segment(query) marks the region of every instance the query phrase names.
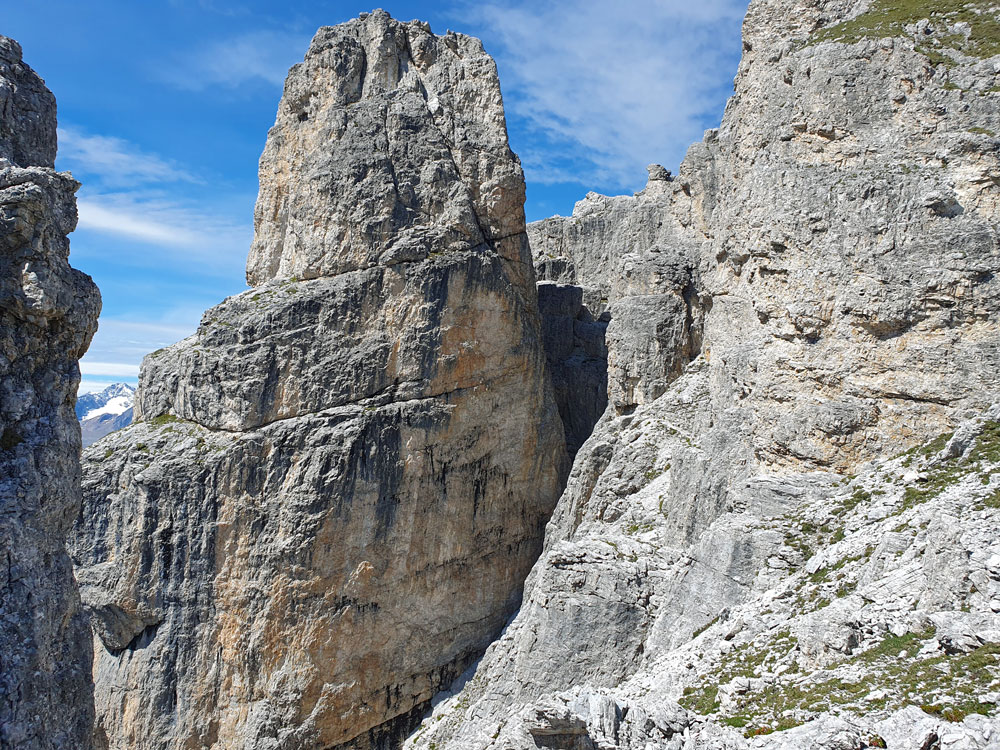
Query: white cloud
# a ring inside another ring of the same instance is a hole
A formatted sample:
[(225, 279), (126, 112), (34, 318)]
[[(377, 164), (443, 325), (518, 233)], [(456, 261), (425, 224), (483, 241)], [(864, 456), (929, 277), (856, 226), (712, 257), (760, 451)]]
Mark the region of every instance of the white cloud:
[(171, 345), (191, 335), (196, 329), (202, 313), (194, 308), (174, 308), (166, 313), (163, 319), (154, 321), (139, 321), (117, 318), (101, 317), (98, 330), (89, 350), (80, 363), (84, 383), (81, 387), (80, 393), (102, 389), (112, 382), (133, 381), (138, 377), (141, 361), (145, 355), (160, 348)]
[[(223, 195), (211, 190), (206, 200), (198, 198), (206, 193), (206, 183), (183, 168), (118, 137), (87, 134), (71, 126), (60, 130), (60, 168), (68, 167), (84, 174), (84, 186), (78, 197), (79, 230), (173, 250), (169, 257), (137, 253), (121, 261), (147, 266), (180, 258), (187, 264), (195, 257), (199, 262), (199, 269), (212, 273), (239, 273), (252, 238), (250, 211), (254, 201), (251, 195)], [(245, 205), (245, 215), (234, 213), (233, 206)]]
[(273, 30), (258, 30), (213, 43), (199, 51), (188, 53), (176, 60), (161, 75), (169, 83), (179, 88), (198, 91), (214, 86), (236, 88), (248, 82), (262, 82), (281, 87), (289, 68), (303, 59), (310, 40), (310, 35), (296, 32)]
[(198, 244), (199, 236), (181, 223), (168, 222), (155, 218), (175, 210), (161, 203), (154, 207), (151, 213), (144, 211), (134, 203), (130, 205), (121, 205), (126, 202), (115, 196), (99, 196), (94, 199), (81, 199), (78, 204), (79, 212), (79, 228), (95, 231), (122, 235), (129, 238), (168, 247), (192, 247)]
[(524, 158), (529, 182), (573, 182), (623, 187), (645, 182), (645, 165), (653, 161), (676, 167), (690, 143), (699, 139), (705, 126), (717, 124), (740, 56), (740, 22), (746, 10), (746, 0), (627, 0), (611, 3), (601, 0), (556, 0), (544, 3), (492, 0), (466, 10), (465, 18), (481, 25), (480, 31), (499, 64), (509, 111), (526, 122), (539, 143), (528, 144), (531, 158)]
[(252, 224), (249, 214), (243, 224), (223, 213), (157, 194), (137, 191), (132, 193), (106, 193), (81, 197), (78, 202), (80, 230), (116, 236), (172, 250), (173, 254), (186, 262), (197, 260), (199, 270), (212, 273), (231, 272), (242, 265), (252, 238)]
[(166, 320), (150, 322), (101, 317), (98, 332), (83, 362), (95, 359), (104, 362), (125, 362), (137, 367), (143, 356), (155, 350), (175, 343), (194, 333), (200, 320), (202, 310), (174, 310)]
[(139, 372), (139, 365), (124, 363), (92, 362), (85, 358), (80, 361), (81, 374), (89, 376), (118, 376), (128, 378), (133, 378), (138, 376)]
[(74, 127), (69, 126), (58, 129), (60, 166), (87, 175), (92, 175), (104, 185), (112, 187), (127, 187), (143, 183), (182, 182), (197, 183), (201, 181), (190, 173), (154, 154), (147, 153), (128, 141), (117, 137), (101, 135), (89, 135)]
[(84, 376), (81, 380), (78, 389), (78, 396), (89, 393), (99, 393), (109, 386), (116, 383), (125, 381), (134, 380), (134, 378), (122, 378), (117, 380), (113, 379), (95, 379)]

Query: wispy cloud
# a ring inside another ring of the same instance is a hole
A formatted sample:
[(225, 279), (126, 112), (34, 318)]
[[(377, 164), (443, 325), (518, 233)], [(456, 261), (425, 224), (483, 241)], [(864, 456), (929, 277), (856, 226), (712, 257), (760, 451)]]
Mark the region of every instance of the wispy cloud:
[(83, 375), (94, 376), (116, 376), (130, 378), (138, 377), (139, 371), (139, 366), (127, 363), (113, 363), (89, 361), (85, 359), (80, 361), (81, 372)]
[(168, 346), (192, 334), (196, 329), (201, 313), (192, 309), (179, 308), (170, 311), (165, 319), (157, 321), (137, 321), (102, 317), (99, 323), (99, 331), (90, 349), (80, 364), (84, 382), (81, 386), (81, 392), (99, 390), (112, 382), (136, 380), (139, 373), (139, 363), (145, 354), (162, 347)]
[(119, 236), (173, 250), (189, 255), (194, 254), (207, 264), (209, 270), (216, 266), (232, 267), (234, 260), (242, 262), (253, 236), (248, 213), (244, 224), (229, 216), (154, 193), (135, 192), (131, 193), (106, 193), (81, 197), (78, 203), (80, 229)]
[(174, 61), (161, 75), (166, 82), (178, 88), (197, 91), (219, 86), (234, 89), (251, 82), (263, 83), (281, 87), (291, 65), (302, 60), (311, 38), (309, 34), (279, 30), (257, 30), (214, 42), (199, 50), (187, 53)]
[[(72, 241), (75, 260), (99, 279), (105, 295), (105, 310), (88, 354), (80, 362), (86, 389), (109, 380), (135, 381), (143, 355), (184, 338), (195, 330), (207, 297), (209, 304), (218, 298), (206, 291), (219, 286), (229, 289), (240, 286), (246, 254), (252, 238), (252, 196), (225, 190), (225, 180), (202, 181), (186, 168), (119, 137), (92, 134), (70, 125), (61, 131), (60, 168), (71, 168), (83, 177), (84, 185), (78, 197), (79, 222)], [(133, 319), (114, 318), (125, 309), (132, 310)], [(136, 290), (148, 287), (148, 296)], [(198, 310), (189, 309), (196, 299)]]
[[(186, 262), (196, 255), (207, 272), (232, 271), (243, 263), (252, 235), (250, 216), (251, 196), (246, 196), (246, 214), (235, 217), (231, 208), (214, 199), (199, 199), (207, 188), (204, 181), (185, 168), (118, 137), (87, 133), (71, 125), (60, 129), (59, 166), (83, 175), (84, 186), (78, 198), (79, 219), (78, 229), (172, 250)], [(169, 257), (148, 257), (141, 265), (169, 261)], [(142, 258), (134, 257), (122, 260), (136, 261)]]
[(121, 138), (103, 135), (91, 135), (71, 126), (58, 129), (60, 166), (93, 178), (110, 187), (127, 187), (150, 182), (182, 182), (197, 183), (202, 181), (197, 177), (157, 155), (145, 152), (136, 146)]
[(168, 247), (192, 247), (198, 243), (198, 235), (180, 222), (165, 222), (162, 217), (164, 213), (174, 212), (176, 208), (162, 203), (152, 206), (152, 213), (144, 210), (132, 196), (105, 195), (79, 201), (79, 228), (121, 235), (132, 239)]
[(704, 128), (718, 122), (738, 62), (740, 22), (746, 10), (746, 0), (624, 0), (610, 4), (604, 0), (556, 0), (545, 2), (487, 0), (485, 4), (468, 7), (463, 15), (479, 26), (490, 50), (498, 58), (508, 110), (525, 123), (532, 139), (525, 162), (529, 182), (566, 182), (625, 187), (645, 180), (644, 165), (656, 161), (675, 167), (692, 141), (699, 139)]
[[(103, 336), (95, 341), (82, 361), (89, 366), (120, 362), (128, 363), (137, 370), (137, 362), (146, 354), (158, 348), (168, 346), (194, 333), (201, 317), (201, 310), (178, 309), (171, 312), (168, 318), (156, 321), (138, 321), (115, 318), (102, 318), (98, 327)], [(99, 375), (103, 373), (91, 370), (88, 374)]]
[(134, 380), (133, 378), (105, 378), (101, 379), (86, 376), (82, 376), (78, 389), (78, 395), (90, 393), (99, 393), (111, 385), (120, 382)]

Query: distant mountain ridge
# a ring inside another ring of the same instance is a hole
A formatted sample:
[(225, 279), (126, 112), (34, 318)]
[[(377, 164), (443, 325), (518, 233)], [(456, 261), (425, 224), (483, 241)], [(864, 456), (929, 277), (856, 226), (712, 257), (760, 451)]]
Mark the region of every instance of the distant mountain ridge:
[(84, 394), (77, 398), (76, 415), (81, 424), (82, 438), (84, 447), (90, 445), (106, 435), (130, 425), (133, 418), (134, 387), (125, 383), (114, 383), (100, 392)]

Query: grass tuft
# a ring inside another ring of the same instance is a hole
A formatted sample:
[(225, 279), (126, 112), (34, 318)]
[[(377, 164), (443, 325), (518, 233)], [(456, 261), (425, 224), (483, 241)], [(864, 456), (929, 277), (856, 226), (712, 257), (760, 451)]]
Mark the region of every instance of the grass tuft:
[(971, 33), (968, 39), (959, 34), (940, 34), (935, 40), (941, 47), (922, 44), (916, 49), (928, 57), (933, 64), (953, 65), (956, 61), (944, 51), (953, 50), (973, 57), (984, 59), (1000, 54), (1000, 26), (995, 5), (985, 2), (969, 2), (965, 0), (875, 0), (867, 11), (852, 19), (820, 29), (812, 34), (807, 44), (834, 42), (851, 44), (868, 39), (907, 36), (906, 27), (923, 19), (929, 19), (937, 31), (959, 22), (969, 23)]
[(184, 421), (172, 414), (162, 414), (150, 420), (150, 424), (157, 427)]

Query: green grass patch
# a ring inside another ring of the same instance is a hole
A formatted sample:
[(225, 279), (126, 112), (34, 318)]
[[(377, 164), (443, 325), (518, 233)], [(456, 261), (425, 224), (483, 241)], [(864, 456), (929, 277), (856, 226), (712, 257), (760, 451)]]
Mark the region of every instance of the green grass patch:
[[(983, 59), (1000, 54), (1000, 22), (994, 5), (987, 2), (969, 2), (965, 0), (875, 0), (866, 12), (852, 19), (815, 31), (809, 39), (807, 45), (830, 41), (850, 44), (868, 39), (907, 36), (906, 27), (925, 18), (929, 18), (936, 29), (959, 22), (968, 23), (972, 31), (969, 38), (956, 34), (946, 34), (937, 38), (943, 49), (954, 50), (973, 57)], [(954, 64), (954, 60), (938, 48), (923, 44), (918, 47), (918, 51), (928, 56), (933, 64)]]
[(941, 452), (952, 438), (955, 432), (947, 432), (935, 438), (917, 449), (917, 453), (926, 457), (929, 457)]
[[(799, 723), (836, 707), (852, 704), (859, 710), (896, 710), (906, 705), (916, 705), (949, 721), (960, 721), (971, 713), (988, 714), (995, 710), (995, 705), (979, 702), (977, 694), (1000, 678), (1000, 644), (988, 644), (968, 654), (950, 656), (944, 655), (918, 660), (914, 656), (924, 641), (933, 636), (933, 630), (899, 636), (888, 636), (874, 648), (845, 660), (842, 664), (856, 664), (864, 667), (864, 673), (878, 676), (879, 683), (889, 691), (887, 697), (874, 701), (864, 701), (865, 696), (873, 689), (871, 680), (848, 681), (832, 673), (827, 679), (806, 683), (785, 680), (736, 697), (733, 716), (748, 719), (747, 726), (777, 728), (787, 712), (794, 712)], [(930, 697), (947, 695), (947, 702), (933, 702)]]
[(680, 702), (682, 706), (697, 713), (705, 715), (717, 712), (719, 708), (717, 697), (719, 686), (726, 684), (739, 677), (753, 678), (773, 667), (792, 650), (797, 647), (797, 642), (787, 629), (779, 632), (759, 647), (751, 643), (741, 645), (722, 655), (718, 668), (711, 673), (707, 674), (699, 686), (686, 688)]
[(736, 728), (744, 728), (750, 721), (750, 717), (742, 716), (725, 717), (722, 721), (724, 725)]
[(839, 515), (852, 511), (860, 504), (864, 502), (869, 502), (872, 498), (871, 493), (859, 487), (852, 495), (841, 502), (838, 511)]
[(720, 618), (721, 617), (717, 616), (699, 628), (695, 630), (692, 636), (692, 640), (695, 639), (711, 627), (718, 623)]
[(800, 726), (805, 722), (788, 718), (783, 718), (772, 725), (767, 725), (756, 727), (744, 733), (744, 737), (751, 738), (757, 736), (763, 736), (790, 729)]
[(648, 484), (665, 473), (670, 470), (671, 466), (668, 462), (660, 469), (654, 468), (644, 473), (644, 477), (647, 483)]
[(648, 523), (636, 523), (630, 524), (625, 528), (627, 534), (634, 535), (655, 530), (655, 525)]
[(997, 490), (985, 498), (977, 505), (977, 509), (982, 510), (987, 508), (992, 509), (1000, 509), (1000, 490)]
[(868, 550), (866, 554), (862, 554), (846, 557), (829, 566), (823, 567), (806, 577), (810, 583), (819, 584), (831, 580), (832, 574), (841, 570), (849, 564), (863, 559), (872, 553)]
[(718, 684), (696, 688), (692, 687), (685, 688), (682, 696), (679, 702), (682, 706), (701, 715), (707, 715), (715, 713), (719, 710), (720, 705), (717, 699), (718, 689)]
[[(971, 473), (980, 471), (983, 463), (991, 464), (1000, 462), (1000, 423), (987, 422), (977, 438), (968, 458), (960, 460), (951, 459), (939, 463), (931, 468), (926, 481), (907, 487), (904, 491), (903, 501), (898, 514), (936, 497), (965, 478)], [(953, 433), (948, 433), (923, 446), (911, 449), (910, 456), (921, 456), (928, 458), (939, 453), (951, 438)]]
[(150, 420), (150, 424), (157, 427), (182, 422), (183, 420), (171, 414), (162, 414)]
[(973, 463), (987, 462), (994, 463), (1000, 463), (1000, 423), (991, 421), (984, 424), (983, 429), (977, 440), (969, 457), (969, 461)]

